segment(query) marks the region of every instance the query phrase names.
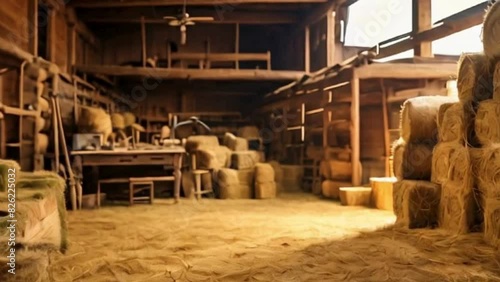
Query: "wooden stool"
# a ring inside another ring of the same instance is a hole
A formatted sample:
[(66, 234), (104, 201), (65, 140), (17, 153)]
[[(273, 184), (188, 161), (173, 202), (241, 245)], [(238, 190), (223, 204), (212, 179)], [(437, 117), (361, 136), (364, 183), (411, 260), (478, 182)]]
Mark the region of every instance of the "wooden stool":
[(209, 172), (211, 171), (198, 169), (199, 170), (193, 170), (193, 174), (195, 178), (195, 189), (197, 190), (192, 193), (196, 196), (197, 200), (201, 199), (201, 196), (204, 194), (213, 193), (213, 190), (206, 190), (202, 191), (201, 179), (201, 175), (211, 173)]
[(116, 183), (114, 184), (121, 183), (129, 183), (129, 178), (114, 178), (110, 179), (106, 179), (98, 180), (97, 194), (96, 197), (96, 205), (98, 209), (100, 206), (100, 198), (101, 188), (101, 184), (111, 184)]

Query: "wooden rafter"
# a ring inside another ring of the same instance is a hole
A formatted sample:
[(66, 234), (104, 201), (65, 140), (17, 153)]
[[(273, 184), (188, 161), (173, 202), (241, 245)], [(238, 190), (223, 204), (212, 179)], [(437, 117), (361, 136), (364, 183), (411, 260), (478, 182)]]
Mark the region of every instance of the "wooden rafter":
[[(388, 46), (380, 46), (378, 58), (382, 58), (397, 54), (412, 49), (421, 42), (427, 42), (437, 40), (445, 37), (480, 24), (483, 22), (484, 15), (487, 4), (486, 1), (435, 23), (433, 28), (414, 34), (407, 34), (407, 38)], [(398, 36), (399, 39), (402, 36)]]
[[(93, 8), (112, 7), (127, 7), (150, 6), (170, 6), (181, 5), (185, 2), (182, 0), (125, 0), (127, 1), (119, 0), (73, 0), (68, 4), (75, 7)], [(224, 5), (255, 4), (259, 3), (262, 4), (275, 4), (298, 3), (322, 3), (328, 0), (226, 0), (222, 1), (212, 0), (190, 0), (186, 2), (189, 5), (205, 5), (209, 6)]]

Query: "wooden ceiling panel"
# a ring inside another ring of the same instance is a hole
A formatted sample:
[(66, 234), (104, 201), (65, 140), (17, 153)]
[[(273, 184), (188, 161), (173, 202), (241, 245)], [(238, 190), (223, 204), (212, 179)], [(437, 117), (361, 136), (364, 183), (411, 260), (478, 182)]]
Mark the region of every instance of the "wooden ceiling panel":
[[(150, 6), (168, 6), (183, 5), (184, 0), (72, 0), (68, 4), (75, 7), (95, 8), (112, 7), (127, 7)], [(226, 0), (222, 1), (212, 0), (187, 0), (187, 5), (220, 6), (229, 5), (252, 4), (280, 4), (315, 3), (323, 3), (328, 1), (326, 0)]]

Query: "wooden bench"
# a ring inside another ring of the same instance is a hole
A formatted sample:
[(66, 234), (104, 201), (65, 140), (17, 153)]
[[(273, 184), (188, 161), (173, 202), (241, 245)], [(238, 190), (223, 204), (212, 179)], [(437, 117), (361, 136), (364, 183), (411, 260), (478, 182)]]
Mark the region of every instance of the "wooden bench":
[[(150, 204), (153, 204), (154, 196), (154, 182), (170, 181), (174, 181), (175, 177), (173, 176), (162, 176), (156, 177), (139, 177), (121, 178), (117, 178), (103, 179), (98, 181), (97, 194), (96, 200), (98, 209), (100, 206), (100, 202), (101, 184), (110, 184), (125, 183), (129, 183), (129, 204), (132, 205), (137, 201), (149, 201)], [(149, 196), (134, 196), (138, 193), (145, 190), (149, 190)], [(137, 189), (136, 186), (140, 186)]]

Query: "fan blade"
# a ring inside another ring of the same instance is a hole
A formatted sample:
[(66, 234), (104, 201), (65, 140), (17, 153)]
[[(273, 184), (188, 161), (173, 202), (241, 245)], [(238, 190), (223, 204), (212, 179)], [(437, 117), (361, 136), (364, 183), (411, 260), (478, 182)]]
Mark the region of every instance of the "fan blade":
[(168, 20), (177, 20), (177, 17), (171, 16), (164, 16), (163, 19)]
[(195, 25), (195, 22), (193, 22), (189, 20), (185, 22), (185, 25), (189, 25), (190, 26)]
[(214, 18), (212, 17), (190, 17), (189, 20), (192, 21), (214, 21)]
[(173, 21), (169, 21), (169, 25), (172, 26), (178, 26), (182, 25), (182, 22), (178, 20), (171, 20)]

